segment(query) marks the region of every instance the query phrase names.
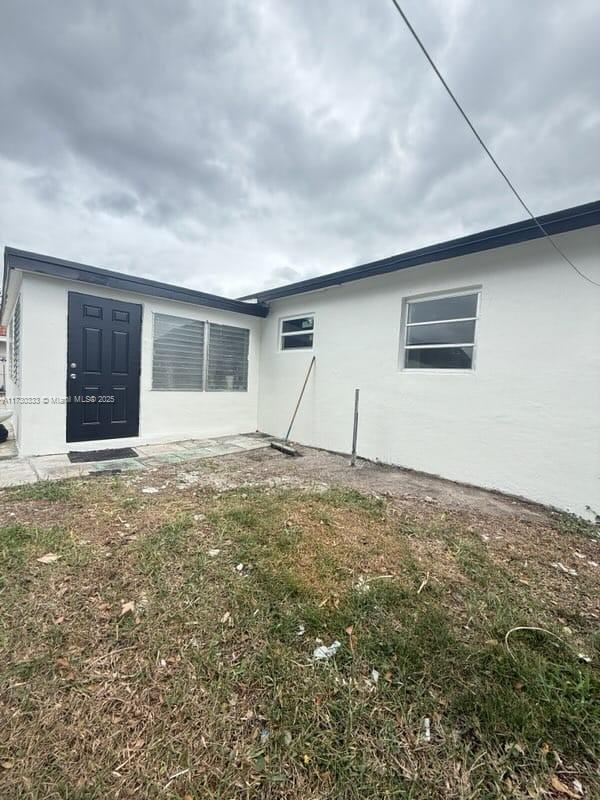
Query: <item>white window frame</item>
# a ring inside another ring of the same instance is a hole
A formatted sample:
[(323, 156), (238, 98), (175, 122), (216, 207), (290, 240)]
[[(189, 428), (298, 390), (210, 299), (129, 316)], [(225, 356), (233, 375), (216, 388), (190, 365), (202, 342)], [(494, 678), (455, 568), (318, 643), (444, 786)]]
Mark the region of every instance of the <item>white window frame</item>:
[[(481, 286), (458, 290), (451, 290), (433, 294), (408, 297), (404, 299), (401, 329), (401, 344), (399, 356), (399, 366), (400, 370), (407, 373), (426, 374), (473, 374), (476, 368), (477, 346), (481, 305)], [(441, 299), (447, 299), (467, 295), (477, 295), (477, 303), (475, 316), (414, 323), (408, 323), (409, 305)], [(408, 328), (434, 324), (441, 324), (453, 322), (466, 322), (474, 320), (475, 324), (473, 342), (429, 345), (408, 345)], [(414, 349), (447, 349), (453, 347), (473, 347), (473, 353), (470, 367), (465, 369), (436, 367), (418, 368), (405, 366), (406, 356), (406, 351)]]
[[(314, 349), (315, 345), (316, 319), (315, 312), (305, 312), (286, 316), (279, 319), (278, 332), (279, 352), (288, 353), (309, 351)], [(308, 333), (312, 334), (313, 338), (311, 346), (298, 348), (284, 349), (283, 344), (284, 338), (300, 335), (305, 335)], [(284, 322), (311, 317), (313, 321), (313, 327), (309, 330), (303, 330), (283, 333), (283, 326)]]

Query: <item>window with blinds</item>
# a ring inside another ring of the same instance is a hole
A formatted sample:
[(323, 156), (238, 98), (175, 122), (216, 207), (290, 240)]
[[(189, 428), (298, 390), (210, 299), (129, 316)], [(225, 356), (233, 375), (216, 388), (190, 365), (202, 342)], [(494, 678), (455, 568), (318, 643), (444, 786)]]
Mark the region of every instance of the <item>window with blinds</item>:
[(205, 347), (205, 323), (200, 321), (163, 314), (154, 314), (153, 369), (152, 389), (164, 391), (202, 391), (204, 387)]
[(216, 324), (163, 314), (154, 314), (153, 366), (152, 389), (159, 391), (180, 391), (245, 392), (248, 387), (249, 329), (233, 326)]
[(210, 323), (209, 330), (206, 387), (206, 391), (247, 391), (248, 383), (249, 330), (237, 327)]
[(10, 325), (9, 356), (9, 365), (11, 380), (16, 386), (20, 385), (20, 373), (21, 369), (20, 364), (21, 325), (21, 299), (20, 296), (17, 300)]

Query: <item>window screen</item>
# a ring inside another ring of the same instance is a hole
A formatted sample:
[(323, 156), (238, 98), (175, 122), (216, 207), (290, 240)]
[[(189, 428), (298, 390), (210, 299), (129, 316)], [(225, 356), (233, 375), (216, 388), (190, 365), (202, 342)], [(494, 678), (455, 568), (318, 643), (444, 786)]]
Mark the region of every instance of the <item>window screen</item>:
[(454, 369), (465, 370), (472, 369), (479, 296), (478, 292), (425, 300), (408, 301), (406, 317), (404, 365), (405, 369)]
[(21, 300), (19, 296), (16, 303), (10, 327), (9, 353), (10, 371), (11, 380), (16, 385), (20, 385), (20, 362), (21, 328)]
[(209, 323), (208, 358), (206, 386), (207, 391), (247, 391), (248, 383), (249, 330), (238, 327)]
[(281, 323), (281, 350), (304, 349), (310, 349), (313, 347), (314, 331), (314, 316), (308, 314), (307, 316), (285, 319)]
[(154, 314), (153, 370), (153, 389), (167, 391), (202, 391), (204, 387), (204, 349), (205, 323), (200, 321), (163, 314)]

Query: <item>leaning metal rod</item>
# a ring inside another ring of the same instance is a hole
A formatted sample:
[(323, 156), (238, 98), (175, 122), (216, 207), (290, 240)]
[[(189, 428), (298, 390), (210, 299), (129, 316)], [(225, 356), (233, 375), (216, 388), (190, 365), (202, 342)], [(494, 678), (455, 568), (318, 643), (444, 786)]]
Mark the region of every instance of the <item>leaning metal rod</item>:
[(288, 442), (294, 422), (302, 400), (308, 381), (311, 372), (316, 359), (313, 355), (311, 362), (296, 406), (287, 432), (284, 442)]

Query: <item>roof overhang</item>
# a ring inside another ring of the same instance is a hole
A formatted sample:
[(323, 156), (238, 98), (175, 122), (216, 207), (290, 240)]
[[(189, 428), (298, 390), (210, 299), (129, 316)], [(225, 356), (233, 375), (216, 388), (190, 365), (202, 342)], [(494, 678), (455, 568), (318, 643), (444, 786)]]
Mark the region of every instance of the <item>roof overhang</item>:
[(267, 307), (261, 303), (240, 301), (156, 281), (133, 275), (122, 273), (7, 247), (4, 256), (4, 272), (2, 292), (2, 304), (0, 308), (0, 320), (2, 319), (10, 275), (15, 270), (43, 275), (61, 279), (95, 285), (156, 297), (258, 317), (266, 317), (269, 313)]
[[(256, 299), (262, 303), (280, 298), (327, 288), (362, 279), (466, 255), (542, 238), (544, 234), (533, 220), (528, 219), (516, 223), (487, 230), (354, 267), (244, 296), (240, 300)], [(549, 234), (554, 235), (600, 224), (600, 200), (542, 216), (537, 219)]]

